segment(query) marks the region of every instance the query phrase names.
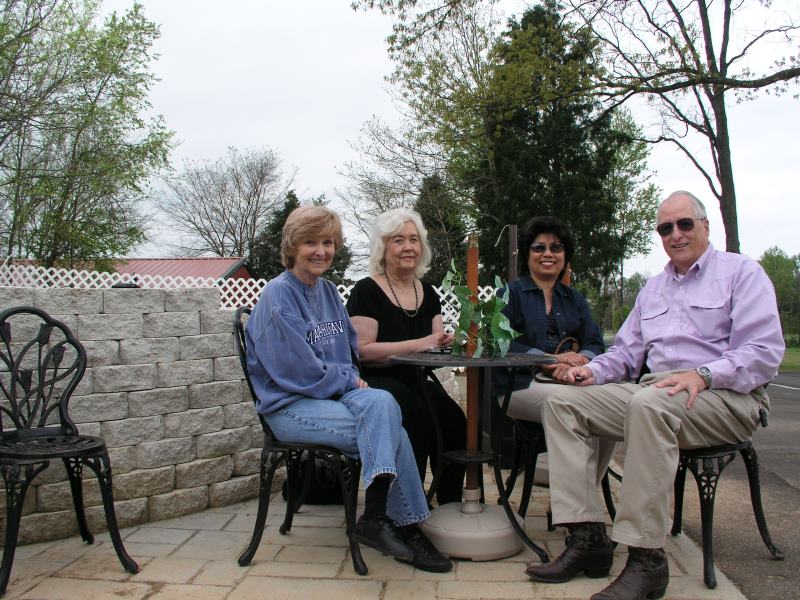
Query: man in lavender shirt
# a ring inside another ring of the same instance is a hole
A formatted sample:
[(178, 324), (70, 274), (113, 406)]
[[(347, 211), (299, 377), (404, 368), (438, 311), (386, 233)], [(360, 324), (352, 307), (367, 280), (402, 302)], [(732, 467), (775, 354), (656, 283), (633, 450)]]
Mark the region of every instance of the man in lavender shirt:
[[(785, 349), (773, 286), (761, 266), (748, 257), (716, 250), (709, 244), (709, 226), (704, 205), (689, 192), (679, 191), (670, 195), (659, 207), (657, 230), (670, 260), (663, 272), (648, 281), (608, 352), (593, 359), (585, 366), (571, 368), (562, 378), (575, 386), (561, 386), (545, 399), (543, 414), (551, 472), (550, 485), (553, 521), (570, 529), (565, 551), (550, 564), (529, 563), (526, 573), (535, 581), (561, 584), (582, 573), (590, 577), (606, 577), (613, 563), (612, 539), (628, 546), (628, 562), (618, 577), (591, 600), (630, 600), (662, 598), (669, 580), (667, 561), (663, 548), (669, 524), (669, 511), (680, 449), (722, 444), (747, 439), (758, 426), (760, 410), (770, 410), (764, 387), (776, 374)], [(597, 494), (595, 436), (626, 441), (625, 468), (620, 501), (610, 540), (605, 532), (603, 506)], [(649, 373), (633, 384), (646, 364)]]

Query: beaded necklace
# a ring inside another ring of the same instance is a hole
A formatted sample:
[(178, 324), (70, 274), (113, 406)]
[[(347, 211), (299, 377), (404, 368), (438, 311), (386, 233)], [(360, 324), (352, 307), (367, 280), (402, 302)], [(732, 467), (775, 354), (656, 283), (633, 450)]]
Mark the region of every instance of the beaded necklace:
[(392, 293), (397, 305), (407, 317), (412, 318), (416, 316), (419, 310), (419, 306), (418, 295), (416, 285), (416, 281), (414, 281), (415, 308), (413, 312), (407, 311), (401, 304), (396, 293), (388, 276), (384, 275), (386, 280)]

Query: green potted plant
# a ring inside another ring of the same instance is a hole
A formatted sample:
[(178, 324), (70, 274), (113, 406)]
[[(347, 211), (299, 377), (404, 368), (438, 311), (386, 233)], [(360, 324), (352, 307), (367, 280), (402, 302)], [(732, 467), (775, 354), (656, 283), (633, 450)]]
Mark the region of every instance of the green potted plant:
[(482, 356), (502, 357), (507, 354), (511, 341), (521, 334), (512, 328), (508, 319), (501, 311), (507, 306), (509, 290), (498, 276), (495, 276), (495, 286), (497, 290), (504, 289), (503, 294), (497, 293), (487, 300), (481, 300), (463, 282), (463, 278), (456, 268), (453, 260), (450, 267), (442, 282), (443, 291), (454, 295), (459, 303), (460, 309), (459, 319), (455, 327), (452, 351), (454, 355), (464, 354), (471, 334), (470, 325), (474, 322), (477, 327), (473, 357), (478, 358)]

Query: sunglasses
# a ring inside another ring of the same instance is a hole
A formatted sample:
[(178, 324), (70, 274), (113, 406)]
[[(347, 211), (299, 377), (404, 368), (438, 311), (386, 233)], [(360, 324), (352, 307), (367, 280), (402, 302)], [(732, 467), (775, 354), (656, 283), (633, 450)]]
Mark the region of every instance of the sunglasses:
[(667, 222), (659, 224), (655, 229), (660, 236), (665, 237), (672, 234), (674, 229), (674, 226), (677, 225), (678, 229), (685, 232), (693, 230), (695, 221), (704, 221), (706, 218), (680, 218), (674, 222)]
[[(548, 250), (548, 245), (543, 243), (537, 243), (530, 246), (530, 250), (535, 253), (543, 253)], [(549, 250), (553, 253), (558, 253), (563, 252), (565, 248), (564, 244), (557, 242), (549, 244)]]

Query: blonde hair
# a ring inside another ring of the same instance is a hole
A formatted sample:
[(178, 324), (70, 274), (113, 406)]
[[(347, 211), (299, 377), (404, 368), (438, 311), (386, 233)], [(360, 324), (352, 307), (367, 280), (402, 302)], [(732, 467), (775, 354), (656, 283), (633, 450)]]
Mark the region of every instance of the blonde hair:
[(293, 268), (298, 247), (304, 240), (333, 237), (336, 253), (340, 250), (344, 243), (340, 218), (336, 212), (324, 206), (308, 205), (298, 207), (290, 213), (282, 229), (281, 252), (281, 263), (288, 269)]
[(413, 210), (405, 208), (396, 208), (382, 213), (375, 220), (371, 228), (370, 243), (369, 270), (371, 274), (385, 274), (385, 257), (386, 239), (400, 232), (406, 222), (412, 222), (417, 229), (422, 249), (421, 259), (415, 270), (415, 276), (420, 279), (429, 269), (432, 257), (431, 250), (427, 240), (427, 230), (423, 224), (420, 214)]

